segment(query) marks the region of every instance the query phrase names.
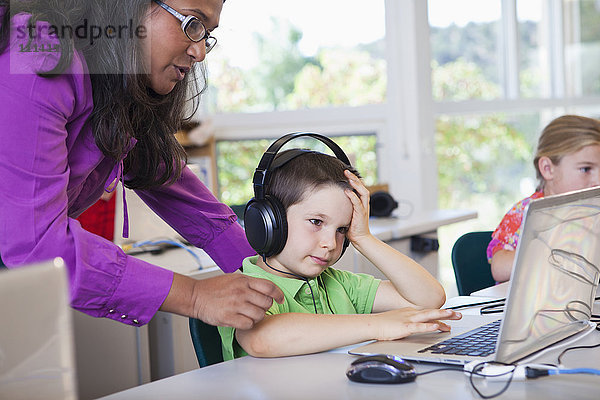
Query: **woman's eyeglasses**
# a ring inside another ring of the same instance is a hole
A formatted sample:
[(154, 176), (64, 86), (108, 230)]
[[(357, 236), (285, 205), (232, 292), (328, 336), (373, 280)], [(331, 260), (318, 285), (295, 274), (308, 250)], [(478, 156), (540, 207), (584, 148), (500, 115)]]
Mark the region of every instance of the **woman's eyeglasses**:
[(217, 42), (217, 39), (209, 34), (202, 22), (196, 17), (191, 15), (185, 16), (180, 13), (161, 1), (157, 0), (153, 1), (167, 11), (180, 21), (181, 21), (181, 27), (186, 36), (193, 42), (199, 42), (205, 39), (206, 53), (208, 54), (215, 46)]

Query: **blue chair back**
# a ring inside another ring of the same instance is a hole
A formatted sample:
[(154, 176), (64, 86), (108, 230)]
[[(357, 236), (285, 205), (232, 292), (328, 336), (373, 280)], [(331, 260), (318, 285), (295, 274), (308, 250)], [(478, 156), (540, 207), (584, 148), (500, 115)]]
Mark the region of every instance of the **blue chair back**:
[(216, 326), (210, 325), (196, 318), (189, 318), (190, 333), (200, 368), (218, 363), (223, 361), (222, 350), (222, 344), (219, 332)]
[(464, 296), (469, 295), (473, 292), (494, 285), (495, 281), (491, 273), (491, 267), (487, 260), (486, 250), (491, 238), (492, 231), (480, 231), (476, 232), (469, 232), (460, 237), (455, 243), (452, 250), (452, 262), (459, 294)]

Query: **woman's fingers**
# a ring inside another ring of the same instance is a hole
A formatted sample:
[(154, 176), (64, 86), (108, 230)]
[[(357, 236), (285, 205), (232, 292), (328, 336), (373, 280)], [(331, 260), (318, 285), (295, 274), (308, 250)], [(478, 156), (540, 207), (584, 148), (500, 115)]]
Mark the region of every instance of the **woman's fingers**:
[(268, 280), (250, 277), (240, 274), (230, 274), (196, 281), (193, 296), (195, 305), (194, 310), (195, 317), (203, 320), (209, 324), (223, 326), (231, 326), (241, 329), (248, 329), (264, 318), (266, 311), (270, 308), (274, 301), (281, 303), (283, 299), (283, 294), (279, 288)]

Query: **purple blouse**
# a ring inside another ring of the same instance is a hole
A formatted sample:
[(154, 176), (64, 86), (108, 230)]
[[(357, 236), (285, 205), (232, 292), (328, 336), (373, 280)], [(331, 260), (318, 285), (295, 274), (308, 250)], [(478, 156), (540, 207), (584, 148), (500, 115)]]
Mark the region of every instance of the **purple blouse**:
[[(25, 26), (29, 18), (25, 13), (12, 18), (11, 45), (0, 57), (0, 255), (5, 264), (10, 267), (48, 259), (59, 256), (65, 260), (69, 274), (71, 306), (94, 317), (106, 317), (131, 325), (147, 324), (164, 301), (172, 284), (173, 272), (127, 255), (114, 243), (84, 230), (75, 218), (96, 201), (117, 173), (119, 165), (104, 156), (95, 144), (88, 118), (93, 108), (92, 88), (85, 61), (79, 53), (75, 53), (72, 63), (64, 74), (50, 78), (41, 78), (34, 72), (54, 66), (59, 56), (56, 52), (42, 51), (37, 53), (22, 51), (27, 40), (17, 29)], [(219, 202), (189, 169), (185, 168), (182, 177), (173, 185), (137, 192), (144, 202), (191, 243), (205, 250), (223, 271), (230, 272), (237, 270), (245, 257), (255, 254), (230, 208)], [(33, 43), (46, 48), (59, 42), (48, 36), (38, 36)]]

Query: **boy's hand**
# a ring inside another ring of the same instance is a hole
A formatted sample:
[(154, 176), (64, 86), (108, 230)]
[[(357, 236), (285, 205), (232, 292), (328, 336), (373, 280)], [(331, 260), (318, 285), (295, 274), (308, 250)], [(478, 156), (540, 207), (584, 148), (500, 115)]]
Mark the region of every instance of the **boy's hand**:
[(369, 211), (370, 193), (358, 177), (348, 170), (343, 171), (351, 186), (359, 193), (360, 198), (356, 193), (348, 189), (344, 191), (353, 204), (353, 213), (351, 223), (347, 233), (348, 239), (353, 243), (357, 241), (362, 237), (370, 236), (370, 232), (368, 224), (369, 218)]
[(462, 318), (461, 314), (452, 310), (432, 309), (427, 309), (419, 310), (411, 308), (403, 308), (373, 315), (377, 320), (378, 331), (377, 340), (393, 340), (403, 338), (415, 333), (420, 333), (433, 332), (438, 330), (443, 331), (450, 331), (450, 326), (440, 320), (458, 320)]

